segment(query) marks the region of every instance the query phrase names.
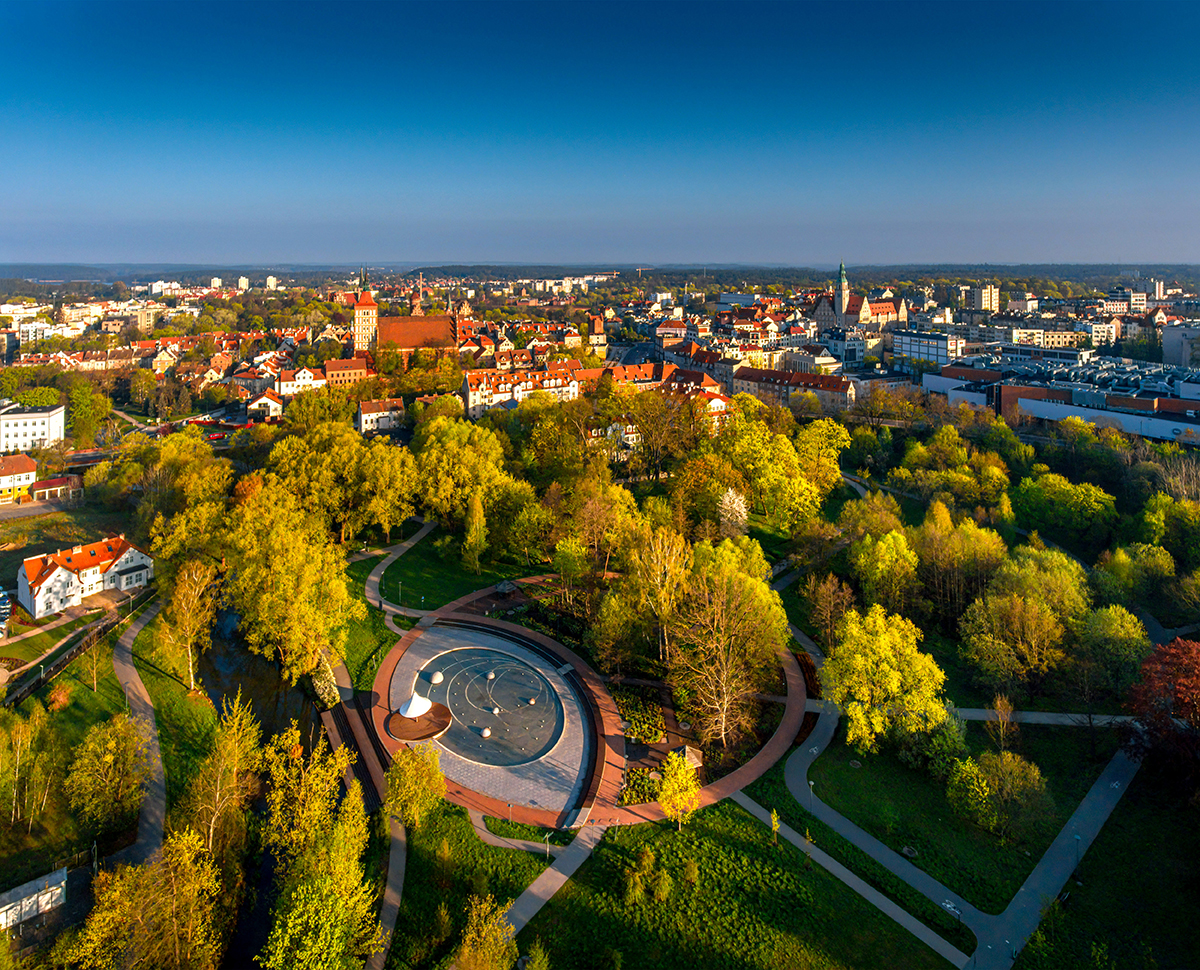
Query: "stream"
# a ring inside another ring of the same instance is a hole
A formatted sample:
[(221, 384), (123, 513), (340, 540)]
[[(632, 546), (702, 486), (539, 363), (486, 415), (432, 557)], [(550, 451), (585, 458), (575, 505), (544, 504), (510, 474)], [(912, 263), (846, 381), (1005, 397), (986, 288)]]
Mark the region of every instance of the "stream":
[[(243, 699), (249, 703), (262, 728), (262, 737), (264, 744), (275, 734), (288, 728), (294, 719), (298, 724), (303, 744), (309, 749), (323, 729), (313, 703), (301, 689), (292, 686), (282, 677), (278, 663), (250, 651), (237, 631), (237, 615), (222, 610), (218, 615), (212, 637), (212, 646), (199, 657), (198, 673), (206, 692), (219, 713), (224, 697), (235, 697), (240, 687)], [(270, 911), (275, 862), (271, 853), (262, 852), (257, 863), (253, 856), (248, 860), (247, 893), (223, 965), (226, 970), (235, 970), (248, 966), (265, 944), (271, 923)], [(261, 815), (266, 813), (266, 800), (261, 796), (251, 808)]]

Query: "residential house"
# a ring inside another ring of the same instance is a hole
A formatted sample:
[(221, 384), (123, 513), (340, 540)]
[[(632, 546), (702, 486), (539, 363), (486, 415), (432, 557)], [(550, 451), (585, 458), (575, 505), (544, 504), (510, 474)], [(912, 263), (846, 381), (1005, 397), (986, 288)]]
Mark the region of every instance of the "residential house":
[(154, 565), (150, 556), (127, 541), (123, 535), (115, 535), (90, 544), (26, 559), (18, 570), (17, 583), (18, 601), (35, 620), (81, 604), (84, 598), (106, 590), (125, 592), (147, 585), (153, 579)]
[(356, 430), (361, 434), (390, 430), (403, 426), (406, 414), (403, 398), (360, 401), (355, 420)]
[(356, 357), (348, 359), (333, 359), (325, 361), (324, 368), (327, 385), (332, 386), (348, 386), (368, 379), (376, 375), (369, 369), (366, 357)]
[(34, 483), (37, 471), (37, 462), (24, 453), (0, 457), (0, 505), (19, 503), (28, 499), (31, 487)]
[(251, 399), (247, 404), (247, 414), (253, 414), (262, 418), (276, 418), (282, 415), (284, 407), (284, 403), (278, 394), (273, 390), (267, 389)]
[(274, 390), (281, 398), (289, 398), (308, 390), (316, 390), (326, 386), (326, 378), (324, 370), (304, 367), (296, 370), (282, 370), (275, 382)]
[(34, 482), (28, 489), (34, 501), (61, 500), (80, 501), (84, 496), (84, 489), (82, 477), (75, 474)]

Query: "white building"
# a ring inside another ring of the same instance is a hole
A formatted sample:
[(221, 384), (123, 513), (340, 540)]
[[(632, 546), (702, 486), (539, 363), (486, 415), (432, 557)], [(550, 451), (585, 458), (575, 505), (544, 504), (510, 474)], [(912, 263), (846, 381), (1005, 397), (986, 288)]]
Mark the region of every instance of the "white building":
[(897, 365), (903, 370), (910, 371), (912, 361), (923, 360), (939, 366), (961, 357), (964, 351), (965, 340), (945, 333), (922, 331), (894, 331), (893, 336), (893, 356)]
[(65, 407), (61, 405), (41, 407), (27, 407), (7, 400), (0, 401), (0, 452), (19, 451), (26, 452), (32, 449), (47, 447), (65, 438)]
[(971, 309), (992, 312), (999, 312), (999, 288), (991, 284), (986, 284), (981, 287), (972, 287), (968, 294), (967, 307)]
[(360, 434), (376, 431), (384, 431), (402, 426), (406, 414), (403, 399), (398, 398), (367, 401), (360, 401), (354, 425)]
[(112, 536), (94, 543), (26, 559), (18, 570), (17, 583), (18, 600), (34, 620), (80, 604), (84, 598), (106, 590), (125, 592), (147, 585), (153, 577), (153, 559), (120, 536)]
[(1117, 329), (1115, 324), (1111, 322), (1089, 322), (1082, 325), (1082, 330), (1090, 334), (1094, 346), (1113, 343), (1117, 338)]
[(1022, 298), (1008, 300), (1006, 310), (1010, 313), (1033, 313), (1038, 311), (1039, 307), (1039, 300), (1034, 294), (1026, 292)]
[(218, 277), (214, 277), (210, 279), (210, 289), (220, 289), (222, 286), (222, 278)]
[(249, 289), (250, 283), (249, 278), (241, 275), (238, 279), (238, 283), (237, 287), (239, 291), (244, 291)]
[(272, 276), (266, 276), (266, 289), (271, 290), (276, 290), (278, 286), (278, 282), (276, 277)]

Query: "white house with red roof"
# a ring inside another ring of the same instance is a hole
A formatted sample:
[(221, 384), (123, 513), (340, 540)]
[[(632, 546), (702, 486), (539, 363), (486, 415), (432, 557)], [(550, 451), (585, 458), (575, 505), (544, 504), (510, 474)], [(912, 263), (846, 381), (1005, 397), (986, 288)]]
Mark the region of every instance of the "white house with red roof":
[(147, 585), (153, 579), (154, 565), (150, 556), (127, 541), (123, 535), (113, 535), (97, 542), (26, 559), (18, 570), (17, 585), (18, 601), (35, 620), (81, 604), (84, 598), (106, 590), (125, 592)]

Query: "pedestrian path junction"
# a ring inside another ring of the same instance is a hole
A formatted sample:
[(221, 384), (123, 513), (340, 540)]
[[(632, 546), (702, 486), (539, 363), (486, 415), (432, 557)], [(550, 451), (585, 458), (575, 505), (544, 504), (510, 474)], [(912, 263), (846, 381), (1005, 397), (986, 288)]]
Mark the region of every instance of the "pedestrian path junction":
[[(449, 800), (466, 808), (480, 838), (491, 845), (555, 855), (554, 861), (511, 905), (507, 918), (518, 933), (583, 863), (609, 827), (664, 819), (658, 804), (619, 805), (626, 764), (624, 724), (605, 683), (586, 661), (560, 642), (499, 617), (515, 584), (484, 588), (431, 611), (403, 608), (382, 597), (381, 580), (386, 569), (432, 529), (428, 523), (408, 541), (363, 555), (384, 555), (365, 583), (367, 601), (383, 610), (399, 639), (380, 667), (371, 691), (355, 693), (343, 666), (335, 670), (343, 702), (323, 718), (333, 744), (353, 744), (359, 752), (358, 777), (382, 796), (387, 763), (403, 743), (389, 731), (389, 720), (415, 695), (446, 706), (452, 714), (452, 726), (439, 738), (419, 742), (439, 747)], [(768, 826), (771, 814), (742, 790), (784, 758), (787, 789), (801, 806), (921, 894), (954, 915), (974, 934), (978, 946), (966, 954), (785, 824), (779, 834), (955, 966), (1007, 970), (1038, 925), (1046, 904), (1058, 896), (1139, 768), (1137, 762), (1117, 753), (1005, 910), (997, 915), (984, 913), (824, 803), (808, 784), (808, 770), (834, 738), (839, 714), (832, 705), (808, 698), (799, 662), (790, 650), (779, 656), (787, 684), (783, 718), (774, 735), (746, 765), (700, 789), (700, 807), (728, 798)], [(566, 848), (496, 836), (482, 823), (485, 815), (549, 828), (574, 829), (577, 835)], [(394, 926), (403, 885), (405, 834), (399, 819), (391, 818), (392, 844), (382, 919), (387, 936)], [(823, 659), (814, 642), (793, 625), (791, 632), (818, 670)], [(1072, 715), (1037, 714), (1018, 718), (1037, 723), (1080, 724)], [(793, 748), (808, 710), (817, 717), (800, 748)], [(539, 587), (553, 579), (545, 575), (518, 581), (520, 586)], [(994, 717), (994, 711), (960, 711), (971, 720)], [(417, 621), (405, 631), (393, 622), (397, 615)], [(775, 581), (781, 590), (798, 578), (794, 572)], [(382, 968), (386, 947), (367, 966)]]

